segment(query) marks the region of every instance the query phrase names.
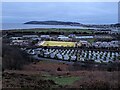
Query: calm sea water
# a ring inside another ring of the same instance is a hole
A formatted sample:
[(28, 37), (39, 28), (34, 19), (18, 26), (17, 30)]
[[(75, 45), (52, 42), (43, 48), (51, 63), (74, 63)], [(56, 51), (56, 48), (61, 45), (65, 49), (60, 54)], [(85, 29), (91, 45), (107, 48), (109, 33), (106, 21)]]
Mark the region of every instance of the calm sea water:
[(2, 26), (2, 30), (6, 30), (17, 29), (26, 29), (39, 28), (71, 28), (82, 29), (86, 29), (83, 27), (73, 26), (59, 25), (36, 25), (28, 24), (14, 23), (3, 23)]

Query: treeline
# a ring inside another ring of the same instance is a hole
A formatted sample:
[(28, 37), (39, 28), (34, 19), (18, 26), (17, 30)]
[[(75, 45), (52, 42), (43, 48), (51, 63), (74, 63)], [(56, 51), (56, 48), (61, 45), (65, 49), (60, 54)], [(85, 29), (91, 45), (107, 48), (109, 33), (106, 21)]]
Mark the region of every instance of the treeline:
[(22, 69), (23, 65), (30, 63), (31, 61), (28, 57), (28, 55), (24, 52), (22, 51), (18, 48), (7, 45), (3, 45), (2, 50), (2, 68), (3, 70), (7, 69), (11, 70)]
[[(42, 35), (59, 35), (72, 34), (70, 33), (75, 34), (87, 35), (91, 35), (95, 33), (84, 32), (76, 31), (71, 32), (67, 31), (69, 32), (58, 31), (60, 32), (56, 31), (51, 31), (43, 32), (45, 31), (41, 32), (37, 32), (31, 31), (27, 32), (23, 31), (25, 32), (7, 32), (6, 34), (9, 36), (16, 36), (29, 35), (35, 34)], [(102, 34), (104, 34), (103, 32)], [(101, 33), (100, 32), (100, 34), (101, 34)]]
[[(34, 35), (32, 34), (41, 35), (66, 35), (70, 34), (83, 35), (107, 35), (110, 33), (106, 32), (93, 32), (81, 31), (83, 32), (79, 31), (70, 31), (72, 32), (68, 31), (67, 32), (61, 31), (50, 31), (48, 30), (47, 32), (43, 31), (39, 32), (38, 30), (38, 32), (36, 31), (37, 32), (33, 31), (26, 32), (28, 31), (24, 32), (26, 31), (22, 32), (21, 31), (17, 32), (6, 32), (7, 36), (16, 36), (29, 35)], [(114, 35), (113, 33), (112, 35)], [(116, 34), (115, 33), (115, 35), (116, 35)]]

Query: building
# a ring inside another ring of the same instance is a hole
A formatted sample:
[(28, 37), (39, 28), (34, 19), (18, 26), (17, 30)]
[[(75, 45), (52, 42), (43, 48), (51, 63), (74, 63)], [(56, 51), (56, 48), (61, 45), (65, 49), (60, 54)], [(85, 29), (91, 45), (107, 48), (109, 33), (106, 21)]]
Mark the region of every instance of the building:
[(70, 34), (69, 36), (68, 34), (68, 37), (73, 38), (77, 35), (74, 34)]
[(88, 47), (92, 45), (87, 41), (83, 40), (78, 41), (80, 42), (82, 46)]
[(92, 44), (93, 46), (98, 47), (119, 47), (119, 41), (112, 41), (110, 42), (96, 42)]
[(50, 39), (51, 38), (50, 35), (41, 35), (40, 37), (43, 39)]
[(62, 35), (59, 35), (58, 39), (63, 41), (67, 41), (72, 40), (70, 38)]
[(42, 35), (39, 37), (44, 38), (49, 38), (51, 36), (49, 35)]
[(10, 44), (10, 45), (14, 45), (23, 46), (28, 46), (29, 44), (28, 40), (12, 40)]
[(74, 38), (79, 39), (91, 39), (95, 37), (93, 36), (77, 36)]
[(94, 38), (97, 39), (113, 39), (113, 37), (109, 35), (95, 35)]
[(10, 37), (11, 40), (18, 40), (22, 39), (22, 37)]
[(26, 39), (33, 38), (38, 38), (38, 35), (23, 35), (23, 38), (28, 38)]

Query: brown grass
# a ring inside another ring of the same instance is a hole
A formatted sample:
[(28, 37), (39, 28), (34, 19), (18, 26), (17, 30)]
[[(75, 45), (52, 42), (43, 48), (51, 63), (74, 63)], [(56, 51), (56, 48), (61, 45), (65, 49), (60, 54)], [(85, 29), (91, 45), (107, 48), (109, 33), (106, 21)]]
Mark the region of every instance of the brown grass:
[[(86, 88), (82, 90), (88, 90), (88, 88), (93, 88), (93, 90), (105, 89), (108, 90), (115, 90), (116, 88), (119, 89), (120, 87), (119, 79), (120, 75), (120, 71), (114, 71), (110, 72), (106, 71), (89, 71), (83, 70), (73, 71), (69, 71), (68, 67), (72, 66), (64, 63), (52, 62), (53, 63), (49, 62), (39, 61), (41, 62), (39, 62), (35, 64), (25, 65), (23, 69), (24, 70), (19, 71), (19, 70), (12, 71), (14, 70), (9, 71), (11, 70), (4, 71), (10, 73), (14, 73), (28, 75), (36, 76), (37, 75), (41, 76), (45, 74), (51, 75), (54, 76), (69, 76), (69, 77), (73, 76), (80, 77), (80, 80), (78, 80), (71, 85), (67, 85), (63, 87), (65, 88)], [(60, 70), (62, 71), (57, 71), (58, 68), (62, 69)]]

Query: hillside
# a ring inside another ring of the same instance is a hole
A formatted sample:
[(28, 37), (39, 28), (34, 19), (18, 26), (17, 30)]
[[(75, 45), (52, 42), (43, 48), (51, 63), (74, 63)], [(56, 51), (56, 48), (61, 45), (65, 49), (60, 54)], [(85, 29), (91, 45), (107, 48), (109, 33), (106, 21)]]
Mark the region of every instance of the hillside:
[(23, 24), (34, 24), (47, 25), (82, 25), (80, 23), (74, 22), (69, 22), (57, 21), (30, 21)]

